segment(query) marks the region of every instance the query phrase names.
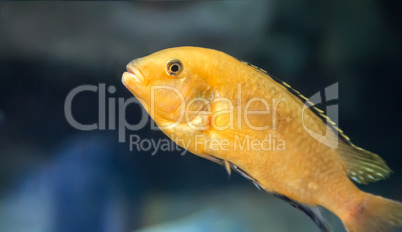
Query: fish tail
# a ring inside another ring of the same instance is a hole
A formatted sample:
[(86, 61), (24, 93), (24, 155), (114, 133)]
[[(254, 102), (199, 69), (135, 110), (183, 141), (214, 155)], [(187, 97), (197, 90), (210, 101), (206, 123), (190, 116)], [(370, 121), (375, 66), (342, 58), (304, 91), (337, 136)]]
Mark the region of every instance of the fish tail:
[(375, 196), (367, 193), (363, 193), (365, 194), (364, 200), (357, 205), (354, 209), (350, 211), (342, 217), (342, 221), (343, 221), (348, 232), (384, 232), (393, 231), (395, 228), (402, 227), (402, 204), (399, 202), (383, 198), (379, 196)]

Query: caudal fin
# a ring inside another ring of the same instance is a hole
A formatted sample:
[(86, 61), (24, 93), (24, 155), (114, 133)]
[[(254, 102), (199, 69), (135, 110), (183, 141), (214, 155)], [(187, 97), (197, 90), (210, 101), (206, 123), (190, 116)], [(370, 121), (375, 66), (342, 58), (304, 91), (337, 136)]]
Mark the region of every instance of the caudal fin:
[(402, 204), (399, 202), (391, 200), (365, 193), (366, 200), (359, 204), (353, 211), (348, 213), (342, 219), (345, 225), (346, 229), (350, 232), (386, 232), (393, 231), (395, 228), (402, 227)]

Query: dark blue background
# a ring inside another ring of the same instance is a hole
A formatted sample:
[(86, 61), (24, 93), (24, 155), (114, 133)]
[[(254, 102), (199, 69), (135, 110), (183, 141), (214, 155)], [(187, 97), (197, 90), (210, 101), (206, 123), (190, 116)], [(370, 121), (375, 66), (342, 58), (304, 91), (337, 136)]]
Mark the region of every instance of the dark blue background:
[[(84, 84), (98, 86), (99, 82), (117, 88), (117, 92), (106, 96), (127, 99), (133, 96), (121, 85), (121, 77), (127, 63), (131, 60), (168, 47), (188, 45), (218, 49), (260, 67), (290, 84), (306, 96), (310, 96), (335, 82), (339, 82), (339, 125), (355, 144), (381, 155), (395, 172), (390, 179), (359, 188), (390, 198), (402, 201), (402, 191), (401, 118), (402, 39), (400, 5), (398, 1), (361, 0), (328, 2), (309, 0), (300, 2), (275, 0), (270, 1), (122, 2), (0, 2), (0, 231), (132, 231), (142, 228), (146, 231), (318, 231), (309, 218), (267, 193), (258, 191), (247, 181), (235, 174), (229, 178), (222, 167), (189, 154), (182, 156), (177, 151), (156, 153), (129, 151), (129, 143), (118, 143), (118, 132), (114, 130), (79, 131), (67, 123), (64, 113), (64, 102), (67, 95), (73, 88)], [(96, 93), (87, 92), (76, 97), (73, 104), (73, 114), (81, 123), (95, 123), (98, 118), (98, 98)], [(146, 139), (166, 138), (161, 132), (149, 130), (149, 125), (138, 131), (127, 131), (127, 135), (136, 134)], [(140, 121), (140, 107), (133, 105), (127, 108), (126, 116), (131, 123)], [(341, 231), (342, 226), (339, 221), (327, 212), (328, 216), (336, 229)]]

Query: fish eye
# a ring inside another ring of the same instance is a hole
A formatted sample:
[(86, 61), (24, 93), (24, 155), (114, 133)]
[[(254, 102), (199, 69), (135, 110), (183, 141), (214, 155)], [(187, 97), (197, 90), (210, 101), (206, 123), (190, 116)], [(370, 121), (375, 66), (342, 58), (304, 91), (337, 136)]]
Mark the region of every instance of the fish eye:
[(173, 76), (177, 76), (182, 70), (183, 65), (182, 64), (180, 60), (176, 59), (172, 59), (168, 61), (166, 67), (166, 71), (169, 75)]

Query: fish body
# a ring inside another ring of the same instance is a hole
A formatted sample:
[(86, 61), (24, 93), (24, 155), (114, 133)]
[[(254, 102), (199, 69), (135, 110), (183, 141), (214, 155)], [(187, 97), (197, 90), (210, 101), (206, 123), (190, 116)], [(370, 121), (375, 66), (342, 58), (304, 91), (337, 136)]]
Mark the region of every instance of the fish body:
[[(390, 231), (394, 228), (402, 226), (402, 204), (363, 192), (357, 188), (350, 178), (360, 183), (368, 183), (385, 178), (392, 172), (379, 156), (356, 146), (319, 110), (313, 107), (306, 107), (307, 99), (285, 83), (274, 79), (263, 70), (236, 59), (222, 52), (210, 49), (194, 47), (177, 47), (163, 50), (133, 61), (128, 64), (122, 79), (123, 83), (140, 101), (162, 131), (179, 145), (196, 155), (223, 164), (229, 171), (231, 166), (235, 167), (266, 191), (281, 195), (306, 205), (321, 205), (336, 214), (343, 222), (347, 230), (355, 232), (370, 231)], [(327, 135), (319, 138), (312, 136), (311, 132), (321, 135)]]

